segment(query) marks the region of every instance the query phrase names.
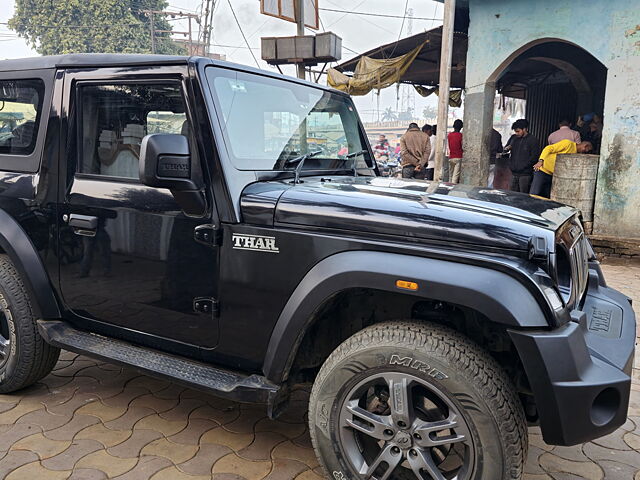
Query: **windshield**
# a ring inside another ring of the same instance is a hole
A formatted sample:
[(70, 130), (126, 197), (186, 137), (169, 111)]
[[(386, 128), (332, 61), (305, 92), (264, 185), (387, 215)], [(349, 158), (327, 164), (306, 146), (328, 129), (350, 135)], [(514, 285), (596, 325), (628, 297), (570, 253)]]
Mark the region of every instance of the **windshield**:
[(367, 149), (360, 135), (357, 116), (350, 99), (342, 95), (292, 82), (222, 68), (207, 68), (207, 78), (214, 96), (228, 152), (236, 168), (243, 170), (281, 170), (295, 168), (292, 160), (309, 153), (314, 155), (304, 165), (308, 168), (352, 168), (354, 159), (358, 168), (371, 168), (371, 162), (368, 152), (358, 155), (353, 159), (347, 158), (348, 154), (361, 152)]

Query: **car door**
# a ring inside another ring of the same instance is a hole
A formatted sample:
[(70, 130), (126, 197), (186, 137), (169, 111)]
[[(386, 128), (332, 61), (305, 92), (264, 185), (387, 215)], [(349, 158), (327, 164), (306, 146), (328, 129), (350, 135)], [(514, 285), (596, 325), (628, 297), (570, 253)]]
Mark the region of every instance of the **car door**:
[(186, 95), (186, 67), (166, 67), (161, 76), (148, 69), (121, 69), (66, 72), (64, 104), (68, 107), (67, 147), (62, 159), (68, 173), (61, 181), (58, 249), (65, 250), (60, 268), (60, 283), (63, 300), (74, 321), (98, 331), (185, 354), (193, 354), (189, 346), (211, 349), (217, 345), (218, 327), (213, 305), (217, 290), (218, 254), (215, 248), (196, 241), (194, 234), (196, 228), (213, 222), (212, 213), (194, 217), (185, 215), (169, 190), (145, 186), (138, 179), (138, 166), (141, 141), (145, 135), (155, 133), (181, 134), (188, 137), (192, 160), (192, 172), (204, 186), (206, 182), (202, 162), (207, 160), (198, 147), (197, 136), (191, 127), (194, 123)]

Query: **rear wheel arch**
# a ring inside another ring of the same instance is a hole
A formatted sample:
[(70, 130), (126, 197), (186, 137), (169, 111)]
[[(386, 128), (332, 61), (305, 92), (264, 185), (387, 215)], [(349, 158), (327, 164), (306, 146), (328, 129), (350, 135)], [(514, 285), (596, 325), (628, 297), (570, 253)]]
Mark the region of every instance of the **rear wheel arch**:
[[(280, 382), (286, 380), (301, 345), (313, 326), (319, 321), (324, 321), (344, 296), (365, 292), (380, 292), (381, 296), (390, 295), (399, 300), (399, 313), (394, 311), (380, 319), (372, 318), (369, 324), (386, 320), (411, 318), (415, 306), (425, 302), (440, 302), (476, 312), (504, 330), (509, 327), (548, 327), (547, 320), (541, 308), (525, 286), (505, 273), (484, 267), (427, 258), (378, 252), (360, 251), (336, 254), (322, 261), (309, 271), (289, 299), (279, 318), (270, 340), (263, 369), (266, 376), (273, 381)], [(418, 291), (400, 290), (394, 285), (397, 279), (406, 279), (418, 283)]]
[(4, 211), (0, 209), (0, 253), (6, 254), (17, 271), (29, 295), (34, 313), (38, 318), (48, 319), (61, 317), (59, 306), (50, 280), (43, 263), (33, 243), (27, 234), (14, 218)]

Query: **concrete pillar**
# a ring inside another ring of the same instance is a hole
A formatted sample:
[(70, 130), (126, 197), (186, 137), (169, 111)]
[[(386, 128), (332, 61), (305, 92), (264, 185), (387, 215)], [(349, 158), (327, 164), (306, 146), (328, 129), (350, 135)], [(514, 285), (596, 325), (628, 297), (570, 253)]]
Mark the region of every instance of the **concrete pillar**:
[(464, 156), (462, 166), (461, 183), (478, 186), (486, 186), (488, 181), (491, 130), (493, 126), (495, 83), (487, 83), (467, 89), (464, 101), (464, 118), (463, 141)]
[(638, 185), (640, 177), (640, 110), (640, 57), (629, 56), (611, 61), (608, 65), (608, 74), (605, 98), (604, 119), (604, 127), (596, 192), (593, 233), (604, 236), (633, 238), (640, 238), (640, 189)]

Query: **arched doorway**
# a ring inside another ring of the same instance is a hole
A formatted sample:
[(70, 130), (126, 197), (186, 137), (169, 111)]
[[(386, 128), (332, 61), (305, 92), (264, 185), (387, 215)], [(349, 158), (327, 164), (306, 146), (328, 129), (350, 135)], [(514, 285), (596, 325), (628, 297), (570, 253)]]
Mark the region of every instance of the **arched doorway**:
[(495, 84), (497, 93), (508, 97), (526, 100), (525, 116), (531, 124), (530, 132), (540, 140), (540, 148), (545, 147), (549, 134), (558, 128), (558, 122), (565, 118), (575, 123), (579, 115), (593, 112), (603, 116), (607, 69), (600, 61), (584, 49), (568, 42), (556, 39), (539, 40), (518, 50), (494, 72), (489, 81)]

